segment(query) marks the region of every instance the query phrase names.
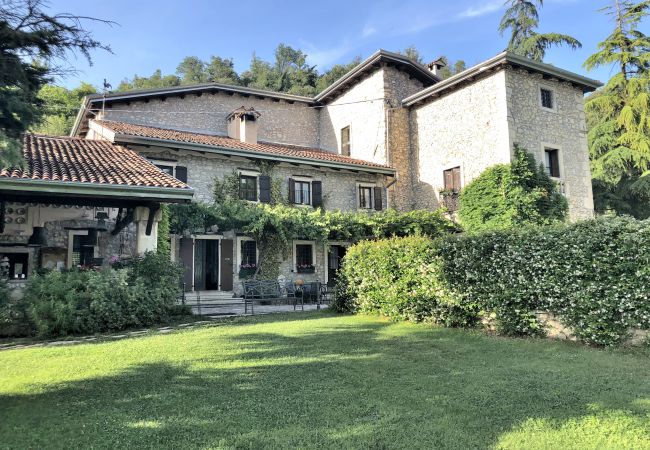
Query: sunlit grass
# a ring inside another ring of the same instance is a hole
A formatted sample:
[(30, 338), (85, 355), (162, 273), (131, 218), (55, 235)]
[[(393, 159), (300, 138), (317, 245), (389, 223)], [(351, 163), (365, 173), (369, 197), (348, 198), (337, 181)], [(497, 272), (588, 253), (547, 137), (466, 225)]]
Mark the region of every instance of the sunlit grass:
[(476, 332), (433, 328), (429, 326), (387, 322), (376, 318), (310, 313), (249, 318), (165, 334), (150, 334), (130, 339), (65, 346), (0, 351), (0, 448), (239, 448), (288, 447), (315, 448), (650, 448), (650, 361), (644, 352), (603, 351), (565, 343), (492, 337)]

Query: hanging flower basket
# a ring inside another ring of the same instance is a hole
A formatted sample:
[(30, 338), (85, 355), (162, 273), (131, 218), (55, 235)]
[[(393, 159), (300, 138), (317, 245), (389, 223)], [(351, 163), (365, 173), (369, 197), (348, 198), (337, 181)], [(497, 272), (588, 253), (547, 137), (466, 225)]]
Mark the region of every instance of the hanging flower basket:
[(249, 265), (241, 265), (239, 271), (239, 278), (242, 279), (250, 278), (254, 276), (257, 269), (256, 265), (251, 264)]
[(316, 273), (315, 272), (315, 266), (313, 265), (299, 265), (295, 268), (297, 269), (297, 273), (310, 274)]

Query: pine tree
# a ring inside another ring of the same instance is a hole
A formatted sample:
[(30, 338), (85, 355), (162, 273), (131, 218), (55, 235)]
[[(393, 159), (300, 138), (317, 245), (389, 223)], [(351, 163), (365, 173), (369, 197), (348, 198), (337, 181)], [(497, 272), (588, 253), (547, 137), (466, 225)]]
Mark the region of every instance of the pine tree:
[[(593, 178), (599, 182), (594, 184), (596, 198), (604, 196), (610, 200), (603, 205), (621, 212), (630, 212), (637, 216), (646, 216), (648, 212), (641, 203), (650, 197), (650, 38), (639, 30), (639, 25), (650, 10), (650, 0), (638, 2), (614, 0), (613, 4), (602, 10), (614, 18), (616, 28), (598, 47), (599, 51), (588, 58), (584, 65), (589, 70), (603, 66), (615, 66), (617, 71), (604, 88), (590, 97), (585, 105), (590, 129), (588, 134)], [(635, 204), (645, 211), (641, 214)]]
[(507, 0), (506, 4), (508, 7), (501, 20), (499, 27), (499, 31), (502, 36), (509, 30), (511, 34), (507, 49), (515, 53), (537, 61), (542, 61), (548, 49), (553, 46), (569, 45), (573, 50), (582, 47), (580, 42), (571, 36), (555, 33), (548, 33), (540, 34), (535, 31), (539, 24), (539, 18), (537, 6), (543, 7), (543, 0)]

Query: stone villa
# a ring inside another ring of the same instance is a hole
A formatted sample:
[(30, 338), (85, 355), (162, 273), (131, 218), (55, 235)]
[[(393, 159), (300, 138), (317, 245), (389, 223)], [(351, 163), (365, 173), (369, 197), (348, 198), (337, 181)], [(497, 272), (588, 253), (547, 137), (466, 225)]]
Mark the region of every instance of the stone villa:
[[(241, 198), (254, 202), (269, 202), (270, 178), (259, 171), (259, 161), (276, 161), (274, 176), (282, 179), (282, 193), (297, 206), (354, 211), (435, 209), (444, 203), (453, 210), (453, 195), (490, 165), (510, 162), (515, 142), (532, 152), (559, 184), (568, 201), (571, 219), (591, 218), (593, 209), (583, 98), (601, 83), (570, 72), (505, 52), (443, 81), (438, 77), (439, 61), (423, 66), (399, 54), (379, 50), (314, 98), (219, 84), (207, 84), (89, 96), (81, 107), (70, 138), (26, 137), (29, 171), (4, 170), (0, 174), (4, 231), (0, 236), (0, 254), (8, 255), (26, 277), (30, 268), (46, 265), (71, 266), (95, 257), (105, 262), (111, 257), (151, 249), (155, 242), (159, 203), (211, 200), (214, 180), (238, 172)], [(234, 230), (191, 231), (172, 238), (173, 256), (185, 264), (187, 290), (238, 290), (240, 266), (256, 263), (256, 242)], [(291, 257), (281, 265), (284, 278), (299, 276), (331, 283), (347, 243), (295, 241)], [(37, 246), (27, 246), (38, 230), (51, 237), (38, 256)], [(37, 198), (21, 189), (28, 181), (43, 187)], [(104, 193), (112, 189), (123, 190), (125, 197), (106, 199)], [(110, 225), (97, 237), (95, 223), (101, 220)], [(88, 201), (93, 196), (78, 189), (92, 189), (102, 201)], [(53, 191), (67, 188), (64, 198)], [(118, 153), (124, 161), (111, 160)]]

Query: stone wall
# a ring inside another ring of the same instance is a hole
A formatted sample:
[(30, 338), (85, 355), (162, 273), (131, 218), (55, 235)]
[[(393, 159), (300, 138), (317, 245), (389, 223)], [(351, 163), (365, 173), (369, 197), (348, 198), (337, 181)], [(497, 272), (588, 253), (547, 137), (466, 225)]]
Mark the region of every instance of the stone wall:
[[(506, 71), (506, 85), (508, 96), (508, 121), (510, 133), (510, 142), (519, 144), (535, 155), (539, 162), (543, 162), (545, 147), (560, 149), (560, 176), (569, 205), (570, 218), (575, 219), (593, 218), (593, 200), (584, 108), (584, 97), (581, 89), (573, 87), (568, 83), (543, 79), (541, 75), (511, 69)], [(555, 110), (549, 110), (541, 107), (539, 93), (542, 86), (554, 91)]]
[(319, 111), (306, 103), (298, 102), (290, 103), (284, 100), (262, 99), (251, 95), (229, 94), (221, 92), (204, 93), (200, 96), (193, 94), (187, 94), (183, 97), (179, 96), (169, 96), (163, 101), (159, 99), (152, 99), (148, 101), (131, 101), (130, 104), (119, 103), (105, 110), (105, 119), (189, 131), (227, 135), (227, 125), (226, 118), (229, 113), (242, 106), (255, 108), (261, 115), (258, 124), (258, 140), (263, 141), (313, 147), (319, 147)]
[[(222, 179), (238, 170), (256, 171), (257, 167), (248, 160), (234, 157), (229, 158), (219, 155), (201, 155), (197, 152), (157, 148), (153, 147), (149, 148), (134, 146), (128, 146), (150, 159), (161, 158), (168, 160), (174, 160), (177, 164), (188, 168), (188, 184), (195, 189), (194, 201), (209, 202), (213, 201), (213, 188), (215, 178)], [(357, 209), (357, 183), (370, 183), (380, 186), (384, 185), (385, 177), (379, 175), (330, 170), (284, 164), (280, 164), (274, 169), (273, 176), (282, 180), (282, 195), (288, 199), (288, 178), (302, 177), (316, 181), (322, 181), (324, 209), (331, 210), (352, 211)]]
[(487, 77), (412, 109), (410, 115), (412, 167), (413, 208), (436, 209), (439, 204), (439, 191), (444, 188), (443, 171), (460, 165), (463, 186), (479, 175), (485, 168), (500, 163), (508, 163), (511, 159), (510, 142), (508, 132), (505, 71), (499, 71)]

